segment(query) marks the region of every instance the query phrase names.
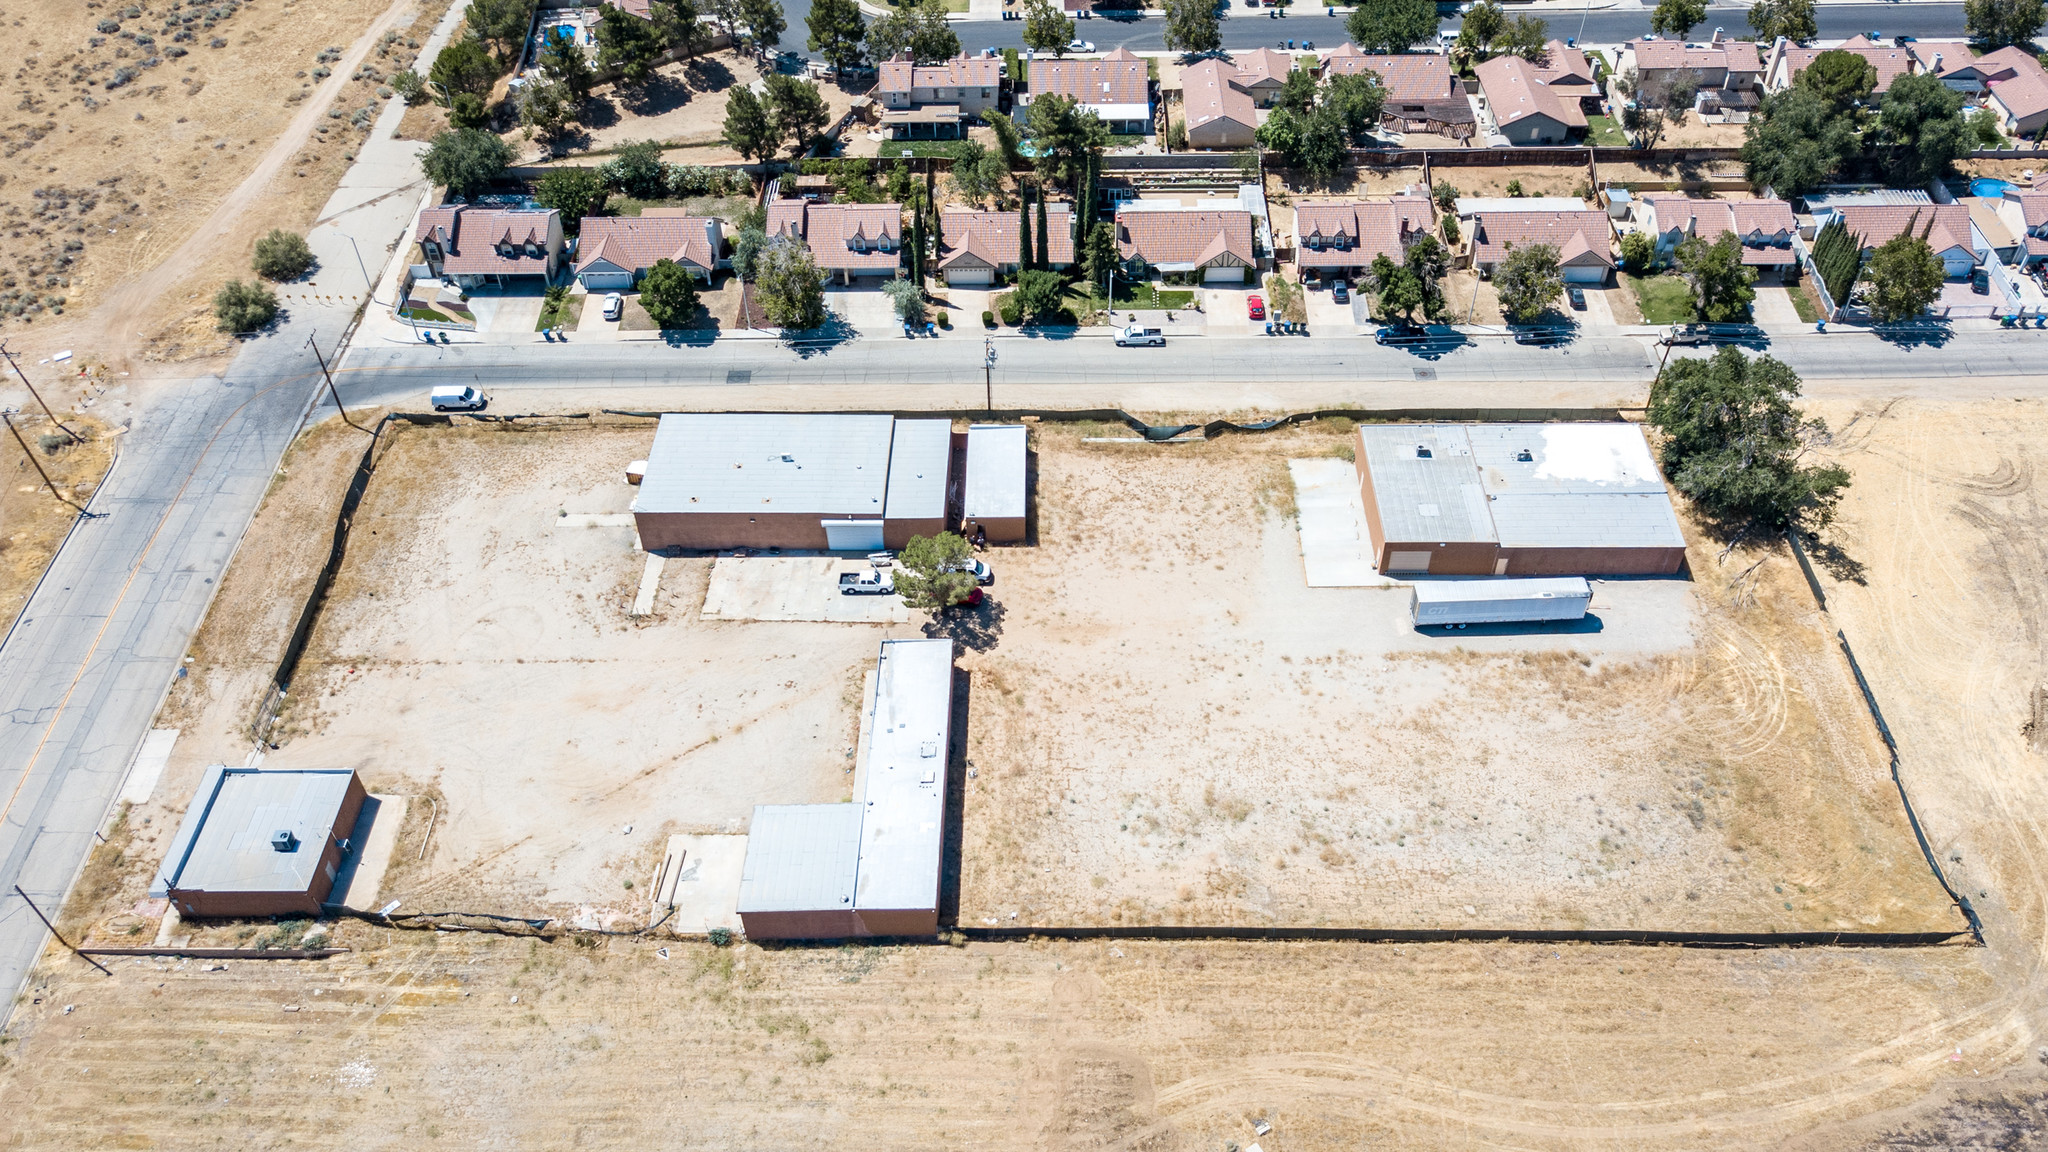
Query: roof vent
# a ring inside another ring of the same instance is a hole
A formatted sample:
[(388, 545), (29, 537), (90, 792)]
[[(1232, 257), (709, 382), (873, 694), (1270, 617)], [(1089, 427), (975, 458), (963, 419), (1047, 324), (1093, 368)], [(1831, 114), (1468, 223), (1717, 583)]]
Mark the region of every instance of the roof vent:
[(1525, 448), (1518, 451), (1515, 459), (1520, 462), (1533, 462), (1533, 456), (1531, 451)]
[(282, 829), (272, 832), (270, 839), (270, 843), (273, 850), (282, 853), (289, 853), (295, 851), (298, 842), (294, 833), (287, 829)]
[(1433, 458), (1433, 453), (1427, 446), (1418, 445), (1416, 448), (1416, 457), (1420, 459), (1428, 459)]

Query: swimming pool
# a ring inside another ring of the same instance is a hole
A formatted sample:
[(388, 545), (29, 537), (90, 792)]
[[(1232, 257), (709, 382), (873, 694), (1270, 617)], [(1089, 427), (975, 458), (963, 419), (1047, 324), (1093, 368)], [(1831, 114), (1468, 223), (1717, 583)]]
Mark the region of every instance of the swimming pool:
[(2016, 186), (2010, 182), (1998, 179), (1981, 177), (1972, 179), (1970, 183), (1970, 192), (1972, 196), (1995, 199), (2002, 198), (2005, 193)]

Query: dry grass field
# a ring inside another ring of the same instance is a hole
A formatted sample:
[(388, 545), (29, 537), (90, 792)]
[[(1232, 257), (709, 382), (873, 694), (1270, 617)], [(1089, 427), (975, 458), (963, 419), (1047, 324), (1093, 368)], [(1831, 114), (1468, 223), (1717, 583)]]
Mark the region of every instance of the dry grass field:
[[(55, 499), (11, 435), (0, 434), (0, 459), (11, 459), (6, 485), (0, 488), (0, 635), (6, 634), (77, 518), (78, 512)], [(85, 506), (113, 460), (116, 442), (102, 422), (73, 414), (63, 417), (66, 427), (83, 439), (79, 443), (66, 438), (43, 416), (21, 413), (11, 418), (60, 493), (76, 505)], [(46, 450), (44, 437), (57, 437)]]
[[(1824, 578), (1833, 622), (1847, 632), (1902, 747), (1903, 770), (1940, 859), (1985, 915), (1987, 948), (1718, 950), (1473, 943), (1434, 946), (1113, 942), (775, 949), (568, 935), (550, 943), (339, 924), (349, 956), (329, 962), (119, 962), (111, 979), (53, 950), (0, 1049), (0, 1142), (27, 1148), (346, 1145), (375, 1149), (667, 1145), (733, 1149), (823, 1147), (881, 1138), (891, 1147), (1219, 1149), (1227, 1141), (1269, 1149), (1904, 1148), (2036, 1148), (2044, 1127), (2048, 884), (2041, 851), (2046, 759), (2028, 727), (2048, 666), (2038, 578), (2048, 544), (2038, 483), (2040, 403), (1829, 405), (1837, 455), (1855, 472)], [(294, 478), (317, 467), (317, 442), (294, 455)], [(1006, 600), (1019, 553), (997, 553)], [(281, 485), (256, 528), (274, 531)], [(237, 658), (209, 647), (201, 667)]]

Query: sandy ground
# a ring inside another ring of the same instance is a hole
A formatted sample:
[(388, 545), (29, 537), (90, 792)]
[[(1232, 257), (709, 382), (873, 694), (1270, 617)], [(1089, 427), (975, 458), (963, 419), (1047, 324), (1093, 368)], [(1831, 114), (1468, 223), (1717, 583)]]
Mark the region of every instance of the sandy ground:
[[(6, 634), (78, 516), (77, 510), (55, 499), (12, 435), (0, 433), (0, 460), (5, 460), (7, 482), (0, 490), (0, 637)], [(117, 442), (101, 420), (63, 413), (65, 426), (84, 440), (80, 443), (65, 439), (54, 453), (42, 449), (41, 437), (62, 435), (46, 416), (23, 412), (10, 418), (62, 496), (83, 507), (113, 461)]]
[(1874, 727), (1789, 557), (1694, 550), (1695, 580), (1602, 581), (1596, 594), (1597, 629), (1525, 636), (1421, 635), (1410, 626), (1403, 590), (1307, 588), (1294, 531), (1286, 457), (1339, 454), (1351, 444), (1342, 426), (1172, 448), (1083, 444), (1071, 429), (1047, 427), (1039, 436), (1037, 548), (997, 551), (1000, 639), (962, 663), (974, 675), (960, 923), (1043, 925), (1156, 923), (1607, 928), (1957, 930), (1961, 923), (1928, 873), (1897, 804)]

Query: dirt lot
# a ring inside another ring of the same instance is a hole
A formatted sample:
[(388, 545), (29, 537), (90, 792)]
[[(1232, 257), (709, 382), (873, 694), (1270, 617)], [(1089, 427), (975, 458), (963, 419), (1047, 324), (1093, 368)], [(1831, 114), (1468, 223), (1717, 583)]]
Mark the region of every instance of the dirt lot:
[[(1278, 1150), (1371, 1147), (1422, 1149), (2035, 1147), (2042, 1127), (2043, 959), (2048, 916), (2040, 831), (2045, 754), (2028, 744), (2029, 696), (2048, 676), (2038, 574), (2044, 562), (2037, 403), (1832, 405), (1839, 454), (1855, 472), (1823, 583), (1903, 746), (1904, 771), (1940, 857), (1986, 915), (1989, 948), (1734, 951), (1580, 946), (1086, 943), (765, 950), (573, 937), (545, 943), (339, 925), (349, 957), (323, 963), (117, 963), (113, 979), (54, 955), (33, 984), (0, 1053), (0, 1138), (22, 1147), (197, 1147), (233, 1134), (259, 1148), (336, 1142), (367, 1148), (615, 1146), (671, 1142), (682, 1124), (693, 1147), (830, 1147), (889, 1131), (891, 1147), (1218, 1149), (1226, 1140)], [(1020, 553), (1000, 552), (1000, 594), (1014, 603)], [(286, 506), (275, 494), (257, 528), (274, 532)], [(315, 453), (299, 449), (291, 473), (310, 473)]]
[(1401, 591), (1305, 587), (1283, 461), (1348, 449), (1345, 429), (1330, 427), (1186, 448), (1083, 444), (1071, 429), (1046, 428), (1039, 445), (1039, 548), (1002, 553), (1002, 641), (968, 661), (975, 683), (961, 902), (962, 924), (1158, 923), (1615, 928), (1956, 930), (1960, 923), (1925, 868), (1898, 805), (1874, 728), (1795, 567), (1785, 555), (1693, 553), (1697, 581), (1603, 583), (1602, 600), (1659, 604), (1646, 618), (1693, 622), (1648, 637), (1636, 627), (1561, 637), (1448, 639), (1414, 633)]
[[(55, 499), (11, 435), (0, 433), (0, 459), (8, 460), (8, 483), (0, 491), (0, 637), (5, 635), (78, 516), (76, 511)], [(99, 421), (73, 415), (65, 416), (65, 426), (84, 439), (82, 444), (60, 438), (53, 452), (42, 447), (43, 436), (63, 436), (46, 417), (21, 413), (11, 417), (43, 468), (65, 497), (82, 507), (103, 478), (114, 456), (116, 441)]]

